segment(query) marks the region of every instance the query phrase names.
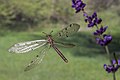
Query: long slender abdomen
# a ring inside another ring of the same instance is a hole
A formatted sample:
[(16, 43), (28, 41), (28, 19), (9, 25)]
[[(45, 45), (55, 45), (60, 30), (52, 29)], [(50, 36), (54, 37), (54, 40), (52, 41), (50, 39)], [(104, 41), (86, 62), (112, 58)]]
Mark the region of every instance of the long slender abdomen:
[(54, 45), (51, 46), (54, 48), (54, 49), (65, 62), (68, 63), (68, 61), (58, 48)]

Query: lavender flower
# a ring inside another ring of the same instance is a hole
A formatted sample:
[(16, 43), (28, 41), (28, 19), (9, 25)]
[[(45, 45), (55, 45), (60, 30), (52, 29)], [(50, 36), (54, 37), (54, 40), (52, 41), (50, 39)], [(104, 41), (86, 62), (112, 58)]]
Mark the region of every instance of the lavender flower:
[(92, 27), (96, 25), (101, 23), (102, 21), (102, 19), (97, 17), (97, 13), (95, 12), (91, 15), (93, 16), (88, 16), (85, 12), (84, 15), (86, 17), (85, 22), (87, 23), (88, 21), (88, 27)]
[(104, 64), (104, 68), (108, 73), (115, 72), (120, 68), (120, 59), (119, 59), (117, 64), (116, 60), (112, 60), (112, 65), (110, 65)]
[(120, 59), (118, 59), (117, 63), (116, 60), (112, 60), (112, 64), (116, 64), (120, 65)]
[[(110, 53), (107, 45), (112, 41), (112, 36), (107, 34), (105, 34), (103, 33), (107, 30), (108, 26), (104, 26), (103, 28), (102, 24), (100, 28), (98, 25), (100, 25), (102, 21), (102, 20), (100, 17), (99, 19), (96, 12), (94, 12), (91, 16), (87, 16), (89, 15), (85, 12), (84, 7), (87, 5), (81, 1), (83, 0), (72, 0), (72, 7), (75, 8), (76, 12), (77, 13), (81, 11), (82, 9), (83, 15), (85, 18), (85, 22), (89, 24), (86, 25), (90, 28), (96, 26), (97, 30), (93, 33), (95, 35), (97, 44), (98, 44), (105, 47), (106, 53), (107, 51), (108, 56), (110, 56)], [(113, 72), (113, 76), (114, 80), (116, 80), (115, 76), (115, 72), (119, 69), (120, 65), (120, 60), (116, 61), (118, 60), (113, 60), (111, 64), (111, 65), (104, 64), (104, 68), (108, 73)], [(111, 57), (109, 57), (109, 58), (111, 62)]]
[(105, 46), (112, 41), (112, 36), (111, 35), (107, 35), (103, 34), (106, 30), (108, 27), (108, 26), (103, 27), (102, 25), (100, 29), (99, 28), (97, 25), (101, 23), (102, 21), (102, 20), (100, 17), (99, 19), (96, 12), (95, 12), (90, 16), (89, 17), (85, 11), (84, 10), (85, 5), (86, 6), (85, 2), (84, 4), (82, 0), (72, 0), (72, 7), (76, 9), (76, 13), (80, 12), (82, 9), (83, 13), (83, 16), (87, 17), (85, 19), (86, 24), (88, 21), (88, 27), (91, 27), (96, 26), (97, 27), (98, 31), (97, 29), (93, 34), (96, 36), (98, 36), (96, 39), (97, 43), (102, 46)]
[(112, 36), (110, 35), (105, 35), (107, 34), (103, 35), (103, 39), (102, 39), (98, 37), (96, 39), (97, 44), (102, 45), (100, 46), (105, 46), (109, 44), (112, 40)]
[(108, 27), (108, 26), (103, 27), (103, 26), (98, 30), (97, 30), (92, 34), (97, 35), (101, 35), (105, 32)]
[(106, 44), (106, 45), (112, 41), (112, 36), (110, 35), (105, 35), (107, 34), (103, 35), (104, 41)]
[(84, 1), (78, 0), (72, 0), (72, 7), (75, 8), (76, 12), (77, 13), (81, 11), (82, 10), (84, 10), (84, 8), (86, 5), (86, 4), (82, 2)]

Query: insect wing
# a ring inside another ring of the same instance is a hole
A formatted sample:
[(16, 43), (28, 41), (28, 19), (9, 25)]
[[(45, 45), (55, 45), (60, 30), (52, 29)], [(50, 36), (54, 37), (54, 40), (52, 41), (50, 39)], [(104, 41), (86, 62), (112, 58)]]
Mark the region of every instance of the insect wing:
[(49, 48), (47, 48), (47, 46), (39, 53), (41, 54), (37, 55), (35, 59), (31, 61), (29, 65), (26, 67), (24, 71), (27, 71), (35, 67), (42, 62), (43, 59), (46, 53), (46, 50), (47, 52)]
[(63, 37), (67, 37), (71, 35), (72, 34), (73, 34), (79, 30), (80, 27), (81, 26), (75, 23), (74, 23), (72, 24), (71, 24), (63, 29), (55, 35), (55, 37), (62, 38)]
[(24, 53), (38, 48), (46, 44), (47, 42), (47, 40), (33, 40), (35, 41), (30, 41), (18, 43), (12, 46), (8, 51), (11, 52), (20, 53)]

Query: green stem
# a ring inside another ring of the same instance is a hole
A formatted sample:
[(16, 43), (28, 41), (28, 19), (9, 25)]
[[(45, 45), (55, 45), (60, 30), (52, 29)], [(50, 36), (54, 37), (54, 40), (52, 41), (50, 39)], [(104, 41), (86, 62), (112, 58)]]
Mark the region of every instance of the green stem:
[(115, 73), (114, 71), (113, 76), (113, 80), (116, 80)]
[[(111, 65), (114, 65), (112, 63), (112, 59), (110, 55), (110, 53), (108, 47), (109, 46), (105, 46), (105, 49), (110, 61)], [(113, 72), (113, 80), (116, 80), (115, 72)]]
[(105, 49), (107, 54), (109, 58), (110, 63), (112, 64), (111, 60), (112, 61), (110, 54), (108, 47), (109, 46), (105, 46)]

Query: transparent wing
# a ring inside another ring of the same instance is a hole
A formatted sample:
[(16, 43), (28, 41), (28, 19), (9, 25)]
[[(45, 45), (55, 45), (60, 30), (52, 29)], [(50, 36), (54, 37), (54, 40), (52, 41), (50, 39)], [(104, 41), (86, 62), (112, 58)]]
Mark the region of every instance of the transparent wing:
[(47, 40), (33, 40), (35, 41), (30, 41), (18, 43), (12, 46), (8, 51), (11, 52), (20, 53), (24, 53), (29, 51), (34, 50), (46, 44), (47, 42)]
[(46, 53), (46, 51), (50, 50), (49, 49), (46, 45), (45, 48), (41, 50), (40, 54), (36, 56), (36, 58), (30, 62), (30, 64), (26, 67), (24, 71), (27, 71), (35, 67), (42, 62), (43, 59)]
[(80, 27), (81, 26), (75, 23), (74, 23), (72, 24), (71, 24), (63, 29), (55, 35), (54, 36), (59, 38), (66, 37), (67, 37), (74, 33), (78, 31)]

